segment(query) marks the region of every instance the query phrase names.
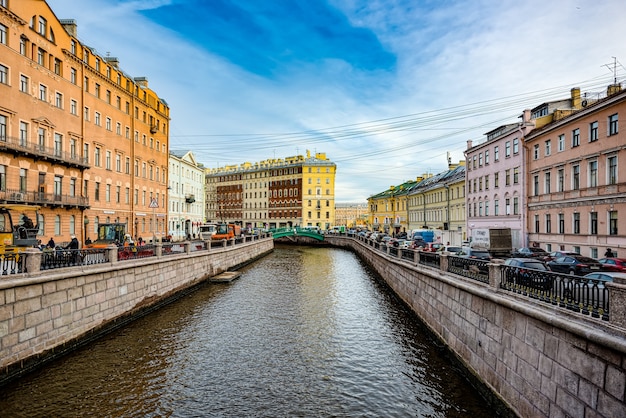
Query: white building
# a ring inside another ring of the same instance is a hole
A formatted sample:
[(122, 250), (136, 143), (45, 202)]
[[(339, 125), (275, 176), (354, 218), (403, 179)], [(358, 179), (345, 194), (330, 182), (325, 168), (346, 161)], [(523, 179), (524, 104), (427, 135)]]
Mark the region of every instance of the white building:
[(205, 197), (204, 184), (204, 168), (201, 163), (197, 162), (191, 151), (170, 151), (169, 158), (169, 182), (168, 235), (175, 241), (184, 240), (187, 236), (196, 237), (198, 232), (198, 226), (204, 222)]

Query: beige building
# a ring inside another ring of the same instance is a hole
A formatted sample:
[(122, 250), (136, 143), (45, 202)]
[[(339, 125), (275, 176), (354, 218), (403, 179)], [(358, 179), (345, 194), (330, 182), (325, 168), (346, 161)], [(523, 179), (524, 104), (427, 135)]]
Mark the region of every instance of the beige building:
[(183, 240), (187, 237), (197, 237), (199, 226), (204, 223), (205, 193), (204, 167), (197, 161), (192, 151), (170, 151), (169, 174), (168, 217), (168, 235), (175, 241)]
[(408, 219), (408, 194), (424, 179), (420, 177), (415, 180), (409, 180), (397, 186), (391, 186), (386, 190), (377, 194), (368, 197), (369, 218), (368, 222), (372, 230), (386, 233), (390, 235), (396, 235), (400, 233), (408, 233), (409, 228)]
[(272, 159), (254, 163), (247, 163), (206, 170), (206, 217), (208, 221), (227, 222), (234, 222), (246, 227), (274, 228), (292, 226), (318, 226), (323, 229), (327, 229), (335, 224), (335, 183), (336, 165), (328, 159), (324, 153), (317, 153), (313, 156), (307, 151), (306, 156), (299, 155), (282, 159)]
[(367, 227), (368, 219), (368, 210), (366, 204), (346, 203), (337, 203), (335, 206), (335, 221), (337, 226), (343, 225), (349, 228), (355, 228), (360, 227), (362, 228)]
[(167, 179), (169, 135), (169, 107), (148, 85), (146, 77), (134, 78), (123, 72), (116, 58), (101, 55), (78, 39), (76, 22), (69, 20), (59, 20), (44, 0), (20, 0), (1, 3), (0, 8), (0, 136), (5, 145), (0, 153), (0, 201), (7, 203), (23, 203), (42, 206), (39, 217), (42, 241), (51, 236), (57, 241), (67, 241), (73, 233), (82, 241), (88, 236), (94, 238), (99, 223), (120, 222), (135, 236), (160, 236), (165, 231), (166, 221)]
[(548, 251), (565, 250), (576, 251), (595, 258), (603, 256), (608, 247), (620, 257), (626, 257), (626, 175), (623, 163), (626, 159), (626, 137), (623, 128), (620, 132), (619, 120), (626, 115), (626, 91), (622, 91), (620, 85), (610, 85), (605, 98), (581, 101), (581, 110), (569, 113), (560, 118), (553, 118), (526, 136), (524, 145), (528, 156), (528, 227), (530, 244), (540, 246)]

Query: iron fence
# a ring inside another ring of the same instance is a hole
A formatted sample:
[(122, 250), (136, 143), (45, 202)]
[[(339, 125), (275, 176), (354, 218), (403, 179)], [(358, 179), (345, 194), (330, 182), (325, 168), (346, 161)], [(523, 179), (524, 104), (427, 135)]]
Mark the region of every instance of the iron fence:
[(448, 256), (448, 272), (456, 274), (485, 283), (489, 283), (489, 270), (488, 266), (489, 262), (487, 261), (456, 256)]
[(440, 267), (440, 254), (435, 252), (419, 251), (419, 264), (425, 265), (439, 269)]
[(46, 270), (83, 265), (88, 265), (104, 263), (108, 262), (106, 255), (105, 249), (57, 249), (53, 250), (44, 250), (42, 253), (40, 270)]
[(19, 253), (5, 253), (0, 256), (0, 274), (1, 276), (19, 273), (23, 273), (25, 270), (25, 264), (24, 266), (25, 257)]

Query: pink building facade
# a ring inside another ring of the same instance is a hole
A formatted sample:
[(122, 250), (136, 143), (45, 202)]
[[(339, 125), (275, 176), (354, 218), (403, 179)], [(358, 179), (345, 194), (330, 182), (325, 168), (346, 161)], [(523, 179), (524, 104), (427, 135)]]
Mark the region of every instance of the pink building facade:
[(523, 137), (534, 128), (529, 109), (522, 114), (520, 123), (504, 125), (486, 133), (486, 141), (474, 146), (472, 141), (468, 141), (468, 146), (465, 152), (466, 161), (467, 219), (467, 231), (471, 238), (473, 230), (492, 228), (511, 228), (513, 249), (527, 246), (526, 211), (525, 155), (523, 145)]
[(606, 98), (589, 103), (583, 100), (580, 110), (537, 129), (524, 138), (524, 147), (527, 153), (528, 167), (527, 184), (528, 202), (527, 228), (530, 245), (540, 246), (548, 251), (567, 250), (596, 258), (602, 257), (608, 247), (620, 257), (626, 257), (626, 131), (619, 126), (620, 119), (626, 119), (626, 91), (621, 91), (620, 85), (611, 85), (608, 90)]

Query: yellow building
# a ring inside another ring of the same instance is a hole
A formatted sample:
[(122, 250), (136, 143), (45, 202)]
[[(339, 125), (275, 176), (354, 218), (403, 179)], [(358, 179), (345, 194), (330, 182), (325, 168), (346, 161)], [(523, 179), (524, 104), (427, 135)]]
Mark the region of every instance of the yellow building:
[(256, 163), (245, 163), (207, 170), (205, 183), (206, 209), (206, 217), (208, 221), (225, 221), (238, 223), (245, 227), (274, 228), (292, 226), (318, 226), (324, 230), (335, 224), (335, 183), (336, 165), (328, 159), (324, 153), (317, 153), (313, 157), (308, 151), (306, 156), (299, 155), (285, 158), (264, 160)]
[(335, 207), (335, 219), (336, 225), (343, 225), (349, 228), (367, 228), (369, 215), (367, 204), (345, 203), (337, 203)]
[(123, 222), (132, 234), (148, 237), (165, 230), (166, 216), (169, 118), (169, 107), (148, 86), (146, 78), (132, 78), (122, 71), (116, 58), (101, 55), (78, 40), (76, 23), (72, 20), (58, 20), (44, 0), (20, 0), (0, 3), (0, 134), (6, 146), (0, 153), (0, 174), (6, 181), (0, 181), (0, 200), (10, 203), (15, 202), (42, 205), (40, 216), (40, 235), (64, 241), (74, 234), (83, 239), (94, 236), (98, 223)]
[(369, 216), (369, 224), (374, 231), (378, 231), (393, 235), (404, 232), (408, 232), (409, 227), (408, 220), (408, 194), (422, 181), (422, 177), (415, 180), (410, 180), (397, 186), (390, 186), (390, 188), (382, 192), (368, 198)]
[(409, 227), (410, 231), (421, 230), (433, 230), (441, 242), (445, 243), (450, 242), (451, 245), (461, 245), (462, 241), (466, 239), (465, 223), (465, 162), (460, 160), (459, 164), (450, 164), (448, 170), (426, 178), (410, 191), (408, 199)]

